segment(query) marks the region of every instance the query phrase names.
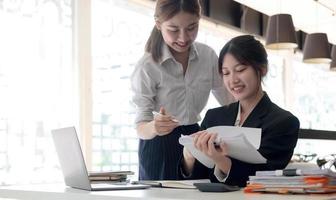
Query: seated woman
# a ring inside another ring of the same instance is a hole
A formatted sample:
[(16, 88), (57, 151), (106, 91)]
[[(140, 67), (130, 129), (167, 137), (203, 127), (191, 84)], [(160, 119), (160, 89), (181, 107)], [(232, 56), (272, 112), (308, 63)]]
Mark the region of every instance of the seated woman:
[[(201, 125), (202, 131), (192, 134), (195, 147), (214, 160), (216, 166), (212, 169), (209, 169), (196, 160), (185, 147), (183, 151), (180, 174), (184, 178), (193, 179), (210, 178), (212, 182), (222, 182), (229, 185), (245, 186), (249, 176), (254, 175), (256, 171), (265, 170), (273, 170), (285, 168), (291, 158), (298, 139), (299, 121), (294, 115), (273, 103), (268, 96), (262, 89), (262, 77), (266, 76), (268, 63), (267, 54), (262, 44), (252, 36), (248, 35), (242, 35), (234, 38), (227, 43), (220, 52), (219, 61), (219, 70), (223, 77), (223, 81), (227, 89), (235, 98), (237, 102), (221, 107), (208, 110)], [(215, 126), (220, 126), (222, 125), (261, 128), (262, 132), (260, 148), (258, 150), (267, 160), (267, 164), (253, 164), (241, 161), (230, 157), (227, 153), (229, 150), (223, 142), (219, 147), (215, 147), (214, 142), (216, 138), (216, 134), (207, 132), (206, 129)]]

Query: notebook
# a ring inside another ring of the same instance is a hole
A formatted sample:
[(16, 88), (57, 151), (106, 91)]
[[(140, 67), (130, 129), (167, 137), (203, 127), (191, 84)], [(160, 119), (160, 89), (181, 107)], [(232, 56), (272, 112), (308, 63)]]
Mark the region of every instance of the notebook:
[(80, 145), (75, 128), (76, 127), (69, 127), (65, 128), (57, 129), (50, 131), (52, 132), (52, 136), (61, 167), (64, 176), (64, 180), (66, 185), (74, 188), (92, 191), (117, 190), (142, 189), (148, 188), (151, 186), (139, 184), (135, 185), (130, 183), (124, 182), (110, 183), (112, 182), (104, 182), (94, 183), (90, 182), (87, 169), (85, 163)]
[(204, 183), (210, 183), (210, 180), (208, 179), (196, 179), (194, 180), (163, 180), (155, 181), (149, 180), (135, 181), (132, 183), (137, 184), (142, 184), (149, 185), (152, 187), (172, 188), (187, 189), (196, 189), (196, 188), (195, 184)]

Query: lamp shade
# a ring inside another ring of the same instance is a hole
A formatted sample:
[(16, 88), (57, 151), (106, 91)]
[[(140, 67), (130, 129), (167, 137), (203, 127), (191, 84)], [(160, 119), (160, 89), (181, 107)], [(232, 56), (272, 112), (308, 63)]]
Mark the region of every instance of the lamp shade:
[(266, 48), (271, 49), (293, 49), (297, 47), (298, 46), (297, 44), (296, 35), (291, 15), (287, 14), (275, 14), (277, 15), (270, 16), (268, 22), (266, 33)]
[(331, 53), (332, 62), (331, 60), (330, 70), (335, 71), (336, 71), (336, 45), (333, 45)]
[(303, 62), (308, 63), (317, 63), (315, 64), (322, 63), (330, 63), (331, 61), (330, 51), (327, 36), (325, 33), (311, 33), (313, 34), (308, 34), (305, 39), (303, 53)]

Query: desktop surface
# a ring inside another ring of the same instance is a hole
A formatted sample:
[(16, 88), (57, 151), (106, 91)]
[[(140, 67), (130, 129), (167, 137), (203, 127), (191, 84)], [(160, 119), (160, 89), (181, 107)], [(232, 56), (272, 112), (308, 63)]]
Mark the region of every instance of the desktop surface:
[(64, 186), (63, 184), (44, 184), (42, 185), (25, 185), (0, 187), (0, 199), (4, 199), (9, 200), (13, 199), (18, 200), (57, 200), (61, 199), (68, 200), (94, 200), (110, 200), (110, 198), (123, 200), (144, 199), (152, 200), (156, 199), (160, 200), (175, 200), (179, 199), (200, 200), (215, 200), (219, 199), (242, 200), (273, 200), (275, 199), (280, 200), (284, 199), (295, 200), (318, 200), (327, 200), (336, 199), (336, 194), (320, 195), (291, 195), (269, 194), (245, 194), (241, 189), (240, 191), (221, 193), (201, 192), (195, 189), (181, 189), (159, 188), (151, 188), (143, 190), (136, 190), (104, 191), (95, 192), (76, 189)]

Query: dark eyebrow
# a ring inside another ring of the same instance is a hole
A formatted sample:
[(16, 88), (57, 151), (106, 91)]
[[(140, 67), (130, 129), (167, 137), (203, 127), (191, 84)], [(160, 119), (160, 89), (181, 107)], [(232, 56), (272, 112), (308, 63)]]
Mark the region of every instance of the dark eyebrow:
[(178, 26), (172, 25), (166, 25), (169, 27), (174, 28), (178, 28)]
[[(167, 27), (176, 28), (180, 28), (178, 26), (171, 24), (170, 24), (166, 26), (169, 26)], [(193, 26), (198, 24), (198, 22), (195, 22), (190, 24), (186, 27), (188, 27)]]
[(189, 26), (193, 26), (198, 24), (198, 22), (195, 22), (188, 25)]
[[(243, 64), (239, 63), (236, 63), (238, 64), (233, 65), (233, 67), (236, 67)], [(226, 68), (228, 68), (224, 66), (223, 69)]]

